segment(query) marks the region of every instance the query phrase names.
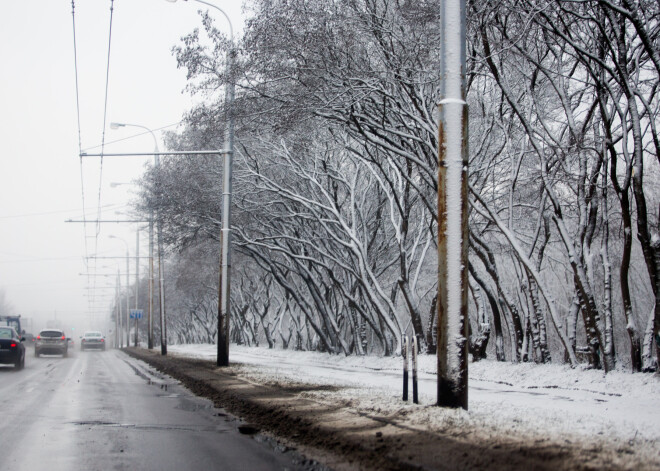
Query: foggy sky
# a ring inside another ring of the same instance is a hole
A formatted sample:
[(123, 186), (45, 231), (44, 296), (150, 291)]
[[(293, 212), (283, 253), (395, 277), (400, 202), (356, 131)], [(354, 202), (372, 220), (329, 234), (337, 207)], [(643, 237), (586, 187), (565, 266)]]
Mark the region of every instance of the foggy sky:
[[(125, 240), (133, 257), (136, 243), (135, 224), (102, 224), (98, 235), (93, 224), (65, 223), (68, 219), (96, 220), (99, 196), (103, 219), (119, 219), (135, 189), (130, 185), (110, 186), (111, 182), (129, 183), (137, 178), (150, 158), (142, 157), (104, 158), (102, 166), (99, 158), (79, 159), (79, 151), (100, 152), (103, 133), (110, 11), (110, 0), (77, 1), (75, 12), (81, 133), (78, 128), (71, 0), (25, 0), (18, 2), (3, 2), (0, 18), (0, 56), (3, 62), (0, 84), (2, 155), (0, 162), (0, 284), (15, 312), (29, 319), (28, 327), (36, 331), (56, 317), (65, 328), (91, 329), (108, 318), (118, 268), (125, 272), (125, 259), (97, 260), (97, 266), (87, 271), (85, 256), (125, 256), (126, 243), (107, 237), (112, 234)], [(105, 152), (150, 152), (154, 143), (150, 134), (125, 139), (143, 132), (137, 128), (109, 129), (112, 121), (140, 124), (155, 130), (178, 122), (194, 100), (184, 93), (186, 71), (177, 69), (171, 50), (180, 38), (202, 24), (197, 10), (208, 8), (193, 2), (170, 3), (163, 0), (114, 0), (105, 136)], [(240, 28), (241, 14), (239, 2), (216, 0), (232, 19), (235, 32)], [(226, 28), (226, 20), (217, 12), (210, 11), (219, 29)], [(144, 256), (147, 246), (145, 233), (141, 250)], [(80, 276), (88, 272), (113, 276)], [(94, 303), (87, 295), (93, 286)]]

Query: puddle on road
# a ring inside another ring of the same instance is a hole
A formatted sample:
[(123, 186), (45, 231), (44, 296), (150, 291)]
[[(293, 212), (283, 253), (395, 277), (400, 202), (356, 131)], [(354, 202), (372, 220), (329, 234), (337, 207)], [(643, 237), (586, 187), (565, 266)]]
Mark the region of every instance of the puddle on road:
[(144, 424), (118, 423), (102, 421), (79, 421), (75, 422), (70, 422), (71, 425), (110, 428), (119, 428), (141, 430), (148, 430), (165, 431), (174, 430), (190, 432), (227, 432), (228, 430), (221, 429), (215, 426), (182, 425), (172, 424)]

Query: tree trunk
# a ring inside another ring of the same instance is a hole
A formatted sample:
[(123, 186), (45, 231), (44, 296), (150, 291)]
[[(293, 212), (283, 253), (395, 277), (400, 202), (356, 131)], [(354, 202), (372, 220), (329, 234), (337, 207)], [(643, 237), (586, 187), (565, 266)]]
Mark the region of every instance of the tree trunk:
[(435, 317), (437, 309), (437, 292), (432, 300), (428, 317), (426, 342), (427, 348), (426, 352), (430, 355), (435, 355), (437, 351), (437, 347), (435, 335), (436, 331), (435, 326)]
[(502, 329), (500, 310), (495, 297), (492, 292), (482, 279), (479, 277), (471, 263), (468, 263), (468, 266), (470, 274), (486, 294), (486, 296), (489, 302), (491, 309), (495, 331), (496, 353), (496, 357), (498, 361), (506, 361)]
[(409, 312), (411, 317), (411, 323), (413, 327), (414, 331), (414, 335), (419, 339), (423, 339), (425, 338), (423, 329), (423, 325), (421, 315), (418, 308), (413, 304), (412, 300), (412, 296), (407, 280), (398, 279), (398, 283), (402, 293)]

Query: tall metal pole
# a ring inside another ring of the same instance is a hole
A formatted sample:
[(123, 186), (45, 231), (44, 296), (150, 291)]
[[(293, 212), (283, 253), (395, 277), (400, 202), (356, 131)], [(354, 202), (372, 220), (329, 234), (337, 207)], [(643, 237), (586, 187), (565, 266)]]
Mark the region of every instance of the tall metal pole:
[(149, 226), (149, 291), (148, 314), (147, 325), (148, 323), (148, 348), (149, 350), (153, 349), (153, 309), (154, 269), (153, 238), (154, 227), (153, 220), (153, 210), (150, 211)]
[[(136, 267), (135, 300), (135, 310), (138, 311), (139, 295), (139, 228), (136, 232)], [(138, 345), (138, 317), (136, 314), (135, 323), (135, 333), (134, 346), (137, 347)]]
[(229, 366), (230, 321), (229, 317), (231, 313), (230, 290), (231, 260), (231, 213), (232, 179), (234, 125), (233, 106), (235, 89), (234, 80), (234, 59), (235, 53), (232, 33), (230, 50), (227, 57), (229, 70), (229, 82), (226, 92), (226, 116), (225, 145), (228, 151), (224, 156), (223, 181), (223, 195), (220, 272), (219, 289), (218, 343), (217, 366)]
[(437, 362), (438, 373), (437, 396), (439, 406), (468, 408), (468, 344), (467, 340), (468, 262), (468, 209), (467, 194), (468, 160), (467, 140), (468, 118), (465, 88), (465, 50), (466, 46), (465, 25), (465, 0), (442, 0), (442, 99), (439, 104), (440, 118), (439, 135), (438, 214), (438, 273)]
[(120, 297), (119, 293), (120, 291), (120, 279), (119, 270), (117, 271), (116, 290), (116, 301), (115, 303), (117, 308), (116, 312), (115, 325), (115, 348), (120, 348), (121, 344), (121, 335), (120, 331), (121, 327), (121, 320)]
[(129, 316), (130, 312), (129, 301), (129, 291), (130, 287), (129, 274), (129, 262), (130, 260), (128, 248), (128, 244), (127, 243), (126, 260), (126, 290), (127, 288), (126, 297), (126, 321), (125, 325), (126, 329), (126, 346), (129, 347), (130, 345), (130, 320)]
[[(234, 64), (236, 52), (234, 46), (233, 25), (228, 15), (223, 9), (212, 3), (202, 0), (194, 0), (220, 12), (226, 19), (229, 25), (230, 33), (230, 48), (227, 55), (227, 63), (229, 80), (225, 92), (225, 101), (226, 109), (225, 120), (226, 124), (225, 131), (225, 147), (223, 169), (223, 191), (222, 224), (220, 239), (221, 247), (219, 283), (218, 290), (218, 327), (217, 366), (229, 366), (230, 317), (231, 312), (230, 293), (231, 259), (231, 214), (232, 177), (234, 125), (233, 106), (235, 94), (235, 69)], [(176, 2), (176, 0), (167, 0), (171, 2)]]
[(135, 271), (136, 277), (135, 301), (135, 309), (138, 310), (139, 300), (139, 244), (139, 228), (136, 232), (136, 257), (135, 255), (136, 263)]
[[(160, 218), (158, 215), (156, 220), (157, 230), (158, 252), (159, 291), (160, 322), (161, 346), (161, 355), (167, 355), (167, 342), (166, 319), (165, 302), (164, 279), (164, 269), (163, 265), (164, 261), (164, 257), (162, 243), (162, 223)], [(158, 158), (156, 158), (158, 169)], [(160, 192), (159, 194), (159, 200), (160, 198)]]
[(121, 307), (121, 296), (120, 298), (121, 290), (121, 282), (120, 271), (118, 268), (117, 272), (118, 294), (117, 300), (119, 319), (118, 339), (119, 341), (118, 343), (120, 348), (123, 348), (123, 332), (122, 334), (123, 327), (123, 323)]

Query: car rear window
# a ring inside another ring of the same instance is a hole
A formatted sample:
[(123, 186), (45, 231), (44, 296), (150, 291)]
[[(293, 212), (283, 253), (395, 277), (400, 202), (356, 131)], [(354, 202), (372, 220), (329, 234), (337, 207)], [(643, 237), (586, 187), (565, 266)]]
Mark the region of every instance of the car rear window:
[(58, 338), (64, 336), (63, 332), (59, 331), (52, 331), (46, 330), (48, 331), (41, 331), (40, 335), (41, 337), (54, 338)]
[(99, 332), (89, 332), (84, 334), (85, 337), (102, 337), (102, 334)]

